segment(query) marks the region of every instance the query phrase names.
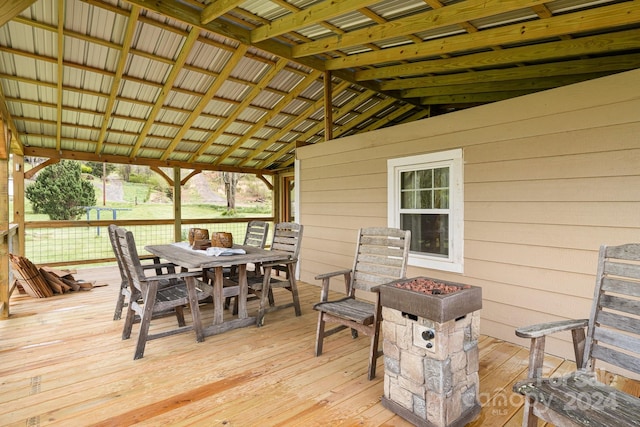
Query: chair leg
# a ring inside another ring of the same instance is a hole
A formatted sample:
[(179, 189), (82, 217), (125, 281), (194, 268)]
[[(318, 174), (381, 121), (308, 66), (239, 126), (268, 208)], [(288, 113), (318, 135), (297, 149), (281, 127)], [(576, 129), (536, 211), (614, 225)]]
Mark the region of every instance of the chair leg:
[(316, 357), (322, 355), (323, 345), (323, 341), (325, 332), (325, 328), (324, 313), (319, 311), (318, 320), (316, 337), (315, 352)]
[(130, 338), (131, 333), (133, 325), (135, 321), (135, 314), (136, 314), (131, 305), (131, 303), (129, 303), (125, 319), (125, 321), (122, 334), (122, 339), (125, 340)]
[(533, 410), (533, 399), (527, 397), (525, 400), (523, 411), (524, 410), (522, 423), (522, 427), (536, 427), (538, 424), (538, 418), (534, 415)]
[(146, 294), (144, 301), (143, 313), (141, 317), (140, 328), (136, 350), (134, 356), (134, 360), (142, 358), (144, 354), (148, 333), (156, 298), (157, 290), (157, 286), (149, 285), (146, 290)]
[(175, 312), (176, 318), (180, 327), (186, 326), (186, 324), (184, 316), (184, 307), (180, 306), (179, 307), (175, 307)]
[(379, 349), (378, 351), (379, 343), (379, 332), (380, 326), (378, 321), (374, 328), (374, 333), (371, 339), (369, 359), (368, 378), (369, 380), (373, 380), (375, 377), (377, 361), (379, 354)]
[(125, 305), (125, 294), (123, 291), (128, 285), (127, 281), (122, 281), (117, 301), (113, 320), (120, 320), (121, 318), (123, 308)]
[(288, 272), (290, 287), (288, 288), (292, 293), (294, 307), (296, 316), (301, 316), (301, 310), (298, 292), (295, 275), (295, 264), (288, 264)]
[(380, 327), (382, 316), (382, 307), (380, 303), (380, 296), (378, 292), (376, 295), (375, 309), (373, 329), (373, 334), (371, 337), (371, 342), (369, 358), (368, 379), (372, 380), (375, 378), (377, 359), (381, 353), (379, 350), (379, 337)]

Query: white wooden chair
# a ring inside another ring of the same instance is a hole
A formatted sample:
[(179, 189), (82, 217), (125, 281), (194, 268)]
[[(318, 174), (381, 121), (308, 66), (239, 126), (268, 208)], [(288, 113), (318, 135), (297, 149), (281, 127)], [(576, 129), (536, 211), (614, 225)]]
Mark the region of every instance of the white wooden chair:
[[(370, 380), (375, 379), (376, 360), (382, 353), (378, 347), (381, 316), (381, 309), (378, 286), (405, 277), (410, 243), (410, 232), (394, 228), (364, 228), (359, 231), (353, 268), (319, 275), (314, 278), (322, 280), (321, 301), (313, 306), (319, 312), (315, 350), (315, 356), (322, 355), (324, 338), (347, 328), (351, 328), (353, 338), (357, 337), (359, 332), (371, 338), (368, 374)], [(346, 297), (335, 301), (328, 301), (330, 278), (344, 276)], [(356, 291), (372, 293), (373, 303), (356, 298)], [(340, 326), (325, 331), (325, 323), (335, 323)]]

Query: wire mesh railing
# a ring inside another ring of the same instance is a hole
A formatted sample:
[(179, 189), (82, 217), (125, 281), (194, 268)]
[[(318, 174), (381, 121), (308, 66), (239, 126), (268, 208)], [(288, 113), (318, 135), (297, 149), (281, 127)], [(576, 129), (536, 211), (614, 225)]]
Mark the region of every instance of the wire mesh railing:
[[(174, 242), (174, 220), (154, 220), (150, 221), (138, 220), (115, 221), (42, 221), (25, 223), (25, 256), (34, 263), (40, 265), (46, 264), (52, 266), (82, 264), (95, 264), (115, 261), (107, 229), (110, 224), (114, 223), (133, 232), (140, 255), (147, 254), (143, 246), (154, 244), (164, 244)], [(195, 227), (208, 229), (210, 233), (217, 232), (232, 232), (234, 243), (243, 243), (248, 222), (254, 219), (273, 222), (273, 218), (258, 218), (235, 218), (208, 220), (189, 220), (181, 223), (181, 240), (186, 242), (189, 228)]]

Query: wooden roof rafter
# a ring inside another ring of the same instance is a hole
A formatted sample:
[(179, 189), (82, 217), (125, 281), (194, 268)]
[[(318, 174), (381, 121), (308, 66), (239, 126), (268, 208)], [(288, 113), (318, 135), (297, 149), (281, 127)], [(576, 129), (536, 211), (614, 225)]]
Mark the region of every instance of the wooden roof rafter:
[(248, 140), (264, 125), (275, 116), (280, 113), (283, 108), (292, 100), (296, 98), (306, 87), (320, 77), (320, 72), (316, 71), (313, 71), (291, 91), (288, 96), (283, 98), (266, 114), (257, 121), (256, 124), (228, 149), (223, 154), (217, 158), (214, 164), (219, 165), (234, 151)]
[[(230, 75), (234, 68), (243, 57), (248, 47), (244, 45), (240, 45), (236, 51), (229, 59), (218, 76), (202, 97), (193, 111), (189, 116), (173, 140), (169, 145), (160, 160), (165, 160), (169, 158), (175, 148), (180, 142), (182, 138), (189, 129), (193, 123), (200, 115), (211, 99), (224, 83), (225, 79)], [(215, 138), (209, 138), (208, 143), (215, 141)]]

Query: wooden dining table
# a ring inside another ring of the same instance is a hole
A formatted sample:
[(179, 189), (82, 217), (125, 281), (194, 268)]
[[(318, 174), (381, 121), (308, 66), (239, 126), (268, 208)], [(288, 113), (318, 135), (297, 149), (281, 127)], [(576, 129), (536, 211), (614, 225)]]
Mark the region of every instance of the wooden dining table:
[[(257, 316), (249, 316), (247, 309), (248, 286), (247, 277), (247, 263), (262, 263), (287, 259), (288, 253), (272, 250), (267, 250), (251, 246), (233, 245), (232, 249), (242, 249), (245, 254), (220, 255), (216, 256), (207, 254), (204, 250), (192, 250), (186, 242), (175, 243), (145, 246), (145, 250), (158, 257), (186, 269), (200, 269), (204, 272), (212, 269), (214, 273), (213, 286), (213, 303), (214, 309), (213, 324), (208, 326), (204, 327), (204, 335), (208, 336), (218, 334), (233, 329), (256, 324)], [(224, 299), (231, 296), (238, 296), (238, 311), (237, 318), (224, 320)], [(223, 268), (237, 266), (238, 280), (237, 286), (224, 287)]]

